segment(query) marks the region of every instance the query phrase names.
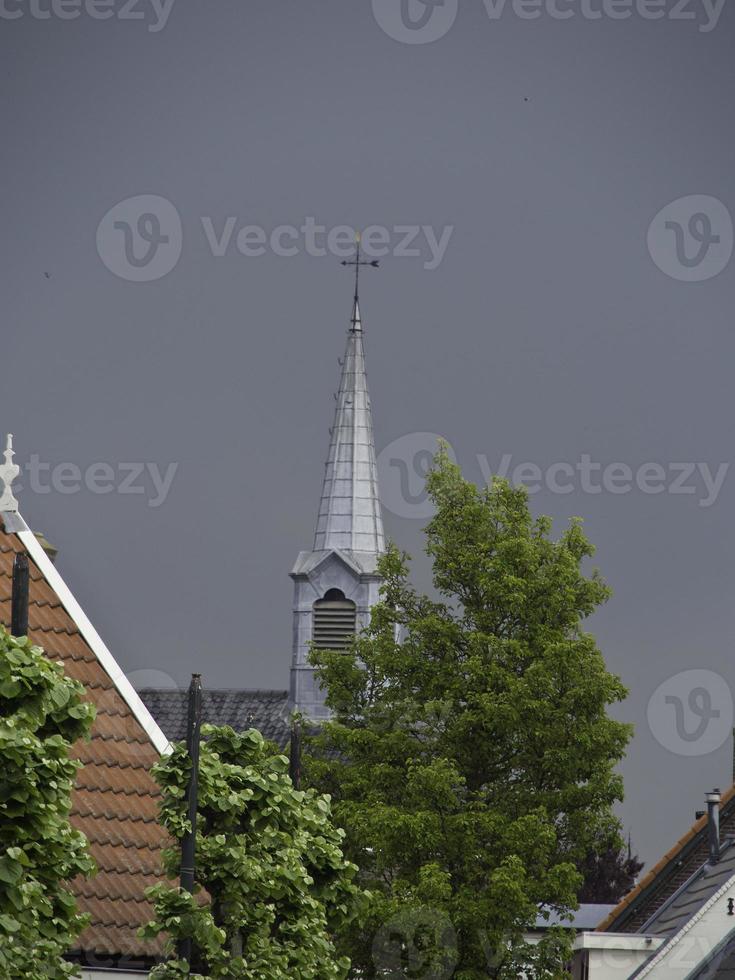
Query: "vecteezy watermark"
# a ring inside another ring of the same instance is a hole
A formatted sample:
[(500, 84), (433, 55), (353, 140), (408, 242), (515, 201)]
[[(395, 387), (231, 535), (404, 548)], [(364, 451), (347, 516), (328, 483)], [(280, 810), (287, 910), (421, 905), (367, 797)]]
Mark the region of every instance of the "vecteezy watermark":
[[(575, 493), (625, 495), (635, 492), (653, 496), (664, 494), (694, 497), (699, 508), (707, 509), (715, 504), (723, 488), (731, 466), (729, 462), (714, 464), (703, 462), (643, 462), (636, 466), (623, 462), (602, 462), (594, 460), (590, 454), (582, 454), (577, 461), (556, 461), (545, 466), (529, 461), (514, 462), (513, 454), (502, 454), (496, 466), (492, 464), (486, 454), (476, 454), (474, 461), (477, 465), (482, 482), (490, 486), (495, 475), (508, 480), (514, 485), (524, 485), (530, 495), (545, 491), (562, 496)], [(427, 520), (435, 511), (426, 489), (426, 479), (441, 438), (436, 433), (419, 432), (405, 434), (382, 449), (377, 458), (381, 502), (386, 510), (399, 517)], [(447, 443), (450, 457), (456, 462), (456, 455)]]
[(426, 44), (440, 39), (451, 29), (457, 16), (459, 4), (458, 0), (372, 0), (373, 14), (378, 24), (389, 37), (406, 44)]
[[(157, 195), (145, 194), (126, 199), (113, 206), (101, 219), (96, 232), (97, 251), (104, 265), (119, 278), (134, 282), (149, 282), (166, 276), (178, 263), (183, 248), (183, 228), (179, 212), (170, 201)], [(271, 254), (289, 259), (303, 253), (317, 258), (330, 255), (343, 260), (353, 255), (358, 229), (347, 225), (328, 227), (309, 215), (297, 225), (281, 224), (270, 228), (248, 223), (231, 215), (218, 220), (206, 215), (199, 219), (201, 233), (213, 257), (220, 258), (235, 253), (249, 259)], [(425, 270), (434, 271), (443, 261), (454, 230), (453, 225), (437, 229), (425, 224), (387, 226), (372, 225), (361, 231), (361, 249), (364, 256), (373, 260), (388, 256), (423, 260)]]
[(437, 434), (427, 432), (407, 433), (390, 443), (377, 455), (378, 479), (382, 506), (396, 516), (415, 519), (429, 519), (435, 511), (426, 489), (426, 479), (441, 440), (446, 443), (450, 457), (456, 463), (456, 455), (447, 441)]
[(350, 258), (354, 252), (356, 236), (360, 234), (362, 255), (375, 260), (383, 257), (423, 259), (423, 268), (432, 272), (441, 264), (454, 231), (453, 226), (445, 226), (437, 232), (433, 226), (424, 224), (384, 226), (372, 225), (361, 231), (349, 225), (327, 226), (318, 224), (315, 218), (307, 216), (299, 226), (284, 224), (268, 229), (255, 225), (238, 224), (237, 217), (228, 216), (217, 230), (211, 218), (201, 218), (201, 224), (214, 257), (223, 257), (233, 245), (240, 254), (246, 257), (259, 257), (268, 253), (287, 258), (303, 253), (316, 257), (331, 255), (338, 258)]
[(396, 915), (381, 927), (375, 935), (372, 947), (373, 962), (379, 975), (387, 977), (421, 977), (427, 980), (446, 980), (453, 976), (459, 957), (456, 931), (445, 912), (427, 907), (408, 909)]
[(700, 756), (718, 750), (729, 737), (732, 731), (734, 711), (732, 694), (726, 681), (718, 673), (703, 669), (693, 669), (678, 673), (660, 684), (649, 700), (647, 708), (647, 717), (649, 728), (655, 739), (665, 748), (675, 754), (683, 756)]
[(727, 207), (717, 198), (704, 195), (692, 195), (675, 200), (661, 209), (650, 224), (647, 237), (648, 250), (653, 260), (660, 270), (673, 279), (686, 282), (700, 282), (714, 278), (726, 268), (732, 257), (734, 241), (733, 219)]
[(604, 463), (593, 460), (590, 454), (582, 454), (577, 461), (554, 462), (544, 467), (532, 462), (521, 462), (513, 466), (513, 454), (503, 454), (496, 469), (492, 468), (486, 456), (478, 454), (476, 458), (485, 482), (490, 484), (494, 475), (507, 479), (515, 485), (523, 484), (531, 495), (546, 490), (554, 494), (566, 495), (576, 492), (593, 495), (603, 494), (626, 495), (634, 491), (649, 495), (665, 494), (695, 496), (700, 508), (709, 508), (716, 503), (730, 468), (730, 462), (723, 462), (713, 467), (703, 462), (645, 462), (635, 467), (623, 462)]
[(147, 282), (159, 279), (170, 273), (180, 259), (183, 243), (182, 223), (178, 212), (171, 202), (161, 196), (146, 194), (125, 199), (114, 206), (104, 215), (98, 226), (96, 237), (98, 254), (108, 269), (121, 278), (136, 282)]
[[(727, 0), (483, 0), (489, 20), (495, 22), (513, 16), (521, 20), (532, 21), (545, 17), (559, 21), (566, 21), (575, 18), (593, 21), (609, 20), (623, 21), (635, 18), (645, 21), (657, 21), (664, 20), (697, 24), (700, 33), (708, 33), (716, 29)], [(458, 0), (372, 0), (374, 18), (383, 31), (394, 40), (407, 44), (426, 44), (439, 40), (451, 30), (458, 13)]]
[(67, 462), (51, 463), (42, 461), (37, 454), (32, 454), (21, 468), (21, 477), (13, 483), (13, 492), (20, 495), (26, 488), (32, 493), (46, 495), (53, 492), (65, 495), (74, 495), (84, 490), (97, 495), (117, 494), (144, 496), (149, 508), (158, 508), (164, 504), (170, 492), (179, 464), (170, 463), (163, 467), (151, 462), (118, 462), (114, 464), (100, 461), (94, 462), (83, 468), (75, 463)]
[(159, 33), (166, 25), (176, 0), (0, 0), (0, 20), (17, 20), (23, 18), (44, 21), (53, 19), (69, 21), (84, 17), (96, 20), (139, 21), (145, 22), (149, 33)]
[(637, 18), (646, 21), (664, 20), (696, 23), (703, 34), (716, 29), (727, 0), (482, 0), (491, 20), (500, 20), (509, 10), (518, 18), (526, 20), (536, 20), (544, 16), (561, 21), (577, 18), (593, 21), (609, 20), (622, 21)]

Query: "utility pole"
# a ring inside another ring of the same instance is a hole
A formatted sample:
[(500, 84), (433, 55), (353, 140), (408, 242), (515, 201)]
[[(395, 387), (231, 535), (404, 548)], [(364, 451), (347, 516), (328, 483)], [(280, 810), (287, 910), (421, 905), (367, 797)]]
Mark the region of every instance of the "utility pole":
[(290, 747), (290, 778), (295, 789), (299, 790), (301, 782), (301, 759), (302, 737), (302, 728), (300, 718), (295, 718), (292, 722), (291, 728)]
[(16, 637), (27, 636), (28, 632), (29, 586), (29, 565), (27, 555), (23, 553), (17, 553), (14, 559), (12, 577), (11, 624), (11, 634)]

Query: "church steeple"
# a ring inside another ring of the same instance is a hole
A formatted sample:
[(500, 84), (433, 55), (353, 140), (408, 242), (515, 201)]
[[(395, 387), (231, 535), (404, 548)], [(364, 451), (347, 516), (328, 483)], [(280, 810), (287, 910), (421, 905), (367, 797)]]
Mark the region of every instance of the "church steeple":
[(366, 376), (362, 324), (358, 297), (356, 293), (344, 357), (333, 426), (330, 431), (330, 442), (314, 543), (314, 552), (335, 549), (351, 552), (380, 553), (385, 549), (384, 535), (378, 489), (378, 480), (370, 401)]
[(313, 550), (300, 553), (291, 574), (294, 581), (294, 631), (291, 694), (292, 707), (316, 721), (328, 717), (323, 696), (308, 660), (311, 642), (325, 649), (342, 649), (348, 644), (350, 635), (368, 624), (372, 606), (378, 601), (380, 580), (377, 571), (378, 558), (385, 549), (370, 401), (366, 377), (362, 322), (359, 299), (359, 273), (362, 266), (379, 264), (361, 259), (359, 238), (355, 258), (342, 264), (355, 267), (355, 293), (335, 412), (326, 464)]

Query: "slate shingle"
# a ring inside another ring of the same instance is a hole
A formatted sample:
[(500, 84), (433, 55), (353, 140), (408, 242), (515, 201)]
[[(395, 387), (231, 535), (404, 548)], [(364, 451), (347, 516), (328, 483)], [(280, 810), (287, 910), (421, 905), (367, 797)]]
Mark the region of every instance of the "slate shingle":
[[(263, 736), (283, 748), (287, 746), (290, 736), (288, 692), (279, 690), (202, 690), (202, 722), (230, 726), (238, 732), (253, 728), (259, 730)], [(169, 740), (180, 741), (186, 738), (188, 695), (186, 691), (152, 689), (140, 689), (139, 695)]]

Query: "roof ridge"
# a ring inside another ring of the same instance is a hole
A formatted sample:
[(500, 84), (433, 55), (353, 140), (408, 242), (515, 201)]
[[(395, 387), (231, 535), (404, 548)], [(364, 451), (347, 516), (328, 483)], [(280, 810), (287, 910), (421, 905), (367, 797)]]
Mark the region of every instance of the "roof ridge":
[[(252, 688), (236, 688), (203, 688), (203, 695), (218, 693), (255, 694), (270, 695), (274, 695), (287, 697), (289, 692), (285, 689)], [(137, 690), (139, 694), (148, 693), (153, 693), (165, 695), (187, 695), (188, 691), (184, 688), (179, 689), (144, 687)]]

